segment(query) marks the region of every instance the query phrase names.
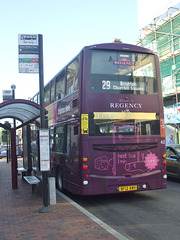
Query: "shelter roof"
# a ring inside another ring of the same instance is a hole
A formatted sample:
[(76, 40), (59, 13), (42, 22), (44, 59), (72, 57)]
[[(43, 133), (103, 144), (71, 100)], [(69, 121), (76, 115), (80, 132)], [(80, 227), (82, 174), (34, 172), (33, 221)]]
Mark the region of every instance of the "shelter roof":
[(36, 120), (40, 115), (40, 105), (37, 104), (31, 101), (22, 99), (13, 99), (15, 100), (10, 100), (6, 102), (1, 103), (0, 106), (0, 119), (7, 118), (12, 118), (18, 120), (22, 123), (21, 125), (17, 127), (18, 128), (22, 127), (22, 125), (25, 125)]

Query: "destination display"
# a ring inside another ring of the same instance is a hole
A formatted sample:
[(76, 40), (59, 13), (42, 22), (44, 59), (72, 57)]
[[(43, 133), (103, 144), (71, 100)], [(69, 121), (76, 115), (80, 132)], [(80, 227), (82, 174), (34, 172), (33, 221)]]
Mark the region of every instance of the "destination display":
[(107, 75), (101, 74), (103, 75), (97, 74), (92, 74), (90, 80), (90, 92), (104, 93), (108, 93), (123, 94), (123, 93), (128, 94), (153, 94), (157, 93), (157, 85), (156, 78), (150, 77), (134, 77), (122, 75), (121, 76)]
[(127, 81), (128, 82), (122, 81), (114, 81), (106, 80), (102, 80), (102, 89), (105, 90), (127, 90), (144, 91), (144, 88), (140, 86), (139, 85), (139, 84), (135, 82), (131, 82)]

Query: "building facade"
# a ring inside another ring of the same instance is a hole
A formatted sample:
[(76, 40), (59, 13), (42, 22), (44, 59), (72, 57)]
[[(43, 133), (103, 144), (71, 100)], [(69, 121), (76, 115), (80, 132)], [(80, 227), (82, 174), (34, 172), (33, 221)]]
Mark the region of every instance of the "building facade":
[(138, 43), (138, 45), (151, 49), (159, 55), (161, 72), (162, 84), (163, 97), (166, 129), (166, 141), (172, 133), (176, 143), (180, 143), (180, 2), (175, 5), (171, 7), (169, 7), (165, 13), (159, 16), (155, 17), (151, 23), (140, 30), (140, 40)]

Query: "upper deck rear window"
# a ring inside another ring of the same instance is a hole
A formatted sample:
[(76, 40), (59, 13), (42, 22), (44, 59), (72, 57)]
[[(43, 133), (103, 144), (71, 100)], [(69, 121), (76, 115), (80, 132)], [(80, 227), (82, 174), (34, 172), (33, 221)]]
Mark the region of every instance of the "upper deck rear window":
[(91, 53), (90, 78), (89, 92), (105, 93), (132, 94), (157, 94), (157, 82), (154, 55), (150, 54), (134, 53), (127, 52), (111, 51), (93, 50)]

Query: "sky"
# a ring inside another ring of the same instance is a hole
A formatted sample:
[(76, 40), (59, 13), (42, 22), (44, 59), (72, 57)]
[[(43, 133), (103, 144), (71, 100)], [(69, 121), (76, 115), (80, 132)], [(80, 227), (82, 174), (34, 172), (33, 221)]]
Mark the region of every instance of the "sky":
[(44, 85), (74, 57), (78, 54), (83, 47), (94, 44), (112, 42), (114, 38), (120, 38), (123, 42), (135, 44), (138, 40), (139, 33), (138, 29), (137, 0), (116, 0), (112, 1), (108, 0), (93, 0), (89, 1), (85, 0), (33, 0), (29, 1), (21, 0), (0, 0), (0, 27), (1, 31), (0, 46), (1, 50), (0, 55), (0, 102), (2, 102), (2, 90), (11, 90), (11, 85), (16, 84), (15, 98), (20, 99), (27, 99), (34, 96), (39, 90), (39, 74), (30, 74), (18, 73), (18, 34), (43, 34), (43, 40), (44, 80)]
[(11, 85), (16, 85), (15, 98), (20, 99), (28, 99), (36, 94), (39, 90), (39, 74), (30, 74), (18, 73), (18, 34), (43, 34), (43, 40), (44, 80), (44, 85), (50, 80), (73, 58), (79, 53), (81, 49), (85, 46), (101, 43), (105, 43), (112, 42), (114, 38), (120, 38), (123, 43), (137, 44), (140, 36), (140, 27), (152, 18), (155, 14), (159, 14), (157, 6), (164, 10), (167, 5), (174, 0), (115, 0), (93, 0), (89, 1), (85, 0), (32, 0), (28, 1), (22, 0), (0, 0), (0, 29), (1, 33), (0, 44), (0, 102), (2, 102), (2, 90), (11, 90)]
[(148, 25), (152, 22), (154, 18), (159, 16), (167, 11), (168, 8), (173, 6), (180, 2), (180, 0), (137, 0), (138, 18), (138, 28), (139, 30), (144, 27)]

